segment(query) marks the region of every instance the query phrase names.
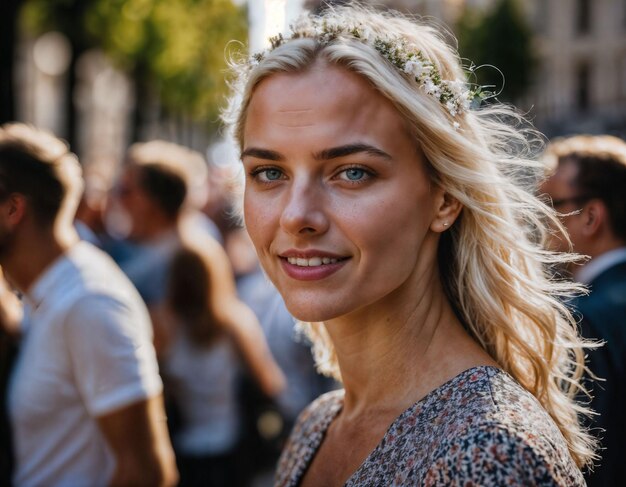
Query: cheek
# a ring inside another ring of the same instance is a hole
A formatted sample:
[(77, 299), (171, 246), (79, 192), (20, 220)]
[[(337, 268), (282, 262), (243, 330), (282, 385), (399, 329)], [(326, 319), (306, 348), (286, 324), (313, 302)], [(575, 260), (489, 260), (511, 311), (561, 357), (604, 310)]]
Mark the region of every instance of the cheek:
[(342, 231), (346, 234), (351, 236), (354, 242), (364, 250), (388, 253), (404, 246), (414, 249), (418, 239), (422, 239), (430, 224), (430, 201), (425, 198), (398, 197), (411, 193), (403, 191), (383, 195), (375, 195), (371, 198), (361, 199), (353, 204), (347, 211), (345, 205), (341, 208), (335, 208), (335, 215), (343, 215), (336, 221), (341, 221)]
[(276, 206), (258, 197), (256, 194), (246, 191), (244, 195), (243, 209), (245, 226), (250, 238), (256, 249), (260, 257), (263, 253), (263, 248), (269, 245), (271, 241), (271, 229), (272, 223), (276, 217), (274, 216)]
[(154, 212), (154, 208), (151, 204), (147, 199), (142, 197), (138, 197), (133, 205), (133, 210), (136, 216), (141, 219), (145, 218), (149, 218), (152, 213)]

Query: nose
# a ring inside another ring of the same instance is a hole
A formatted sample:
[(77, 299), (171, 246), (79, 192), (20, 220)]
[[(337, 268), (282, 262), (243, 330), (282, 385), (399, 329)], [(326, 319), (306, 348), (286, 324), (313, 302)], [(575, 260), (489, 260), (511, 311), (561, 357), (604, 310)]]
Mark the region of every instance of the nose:
[(325, 233), (328, 229), (329, 223), (325, 209), (327, 195), (325, 195), (321, 185), (311, 181), (305, 181), (292, 185), (285, 196), (286, 200), (283, 207), (280, 220), (280, 225), (286, 232), (295, 236), (317, 235)]

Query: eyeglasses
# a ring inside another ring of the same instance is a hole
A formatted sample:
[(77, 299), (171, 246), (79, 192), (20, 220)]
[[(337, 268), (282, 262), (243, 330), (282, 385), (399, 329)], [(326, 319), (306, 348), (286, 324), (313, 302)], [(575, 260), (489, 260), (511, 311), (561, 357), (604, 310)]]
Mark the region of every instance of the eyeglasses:
[(558, 199), (552, 199), (551, 202), (552, 207), (555, 208), (560, 207), (566, 204), (571, 203), (584, 204), (594, 197), (591, 195), (577, 195), (569, 197)]

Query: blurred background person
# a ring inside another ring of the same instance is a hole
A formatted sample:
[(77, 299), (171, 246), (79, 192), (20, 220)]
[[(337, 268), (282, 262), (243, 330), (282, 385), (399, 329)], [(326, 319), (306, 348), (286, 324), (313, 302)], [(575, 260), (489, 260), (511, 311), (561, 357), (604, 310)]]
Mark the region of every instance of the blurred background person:
[(234, 268), (238, 292), (241, 298), (257, 315), (271, 351), (287, 380), (286, 387), (276, 400), (269, 402), (259, 395), (254, 387), (243, 387), (241, 399), (246, 423), (242, 454), (248, 469), (255, 472), (258, 480), (267, 479), (267, 485), (271, 484), (276, 464), (285, 442), (298, 416), (306, 406), (323, 393), (339, 387), (336, 381), (317, 372), (311, 352), (311, 343), (299, 329), (295, 319), (288, 311), (282, 298), (260, 267), (255, 250), (245, 229), (236, 226), (230, 228), (226, 235), (226, 250)]
[(7, 390), (8, 382), (18, 349), (19, 337), (19, 328), (23, 313), (22, 304), (12, 287), (6, 280), (0, 267), (0, 452), (4, 452), (0, 457), (0, 485), (11, 485), (11, 474), (13, 470), (13, 451), (9, 419), (7, 409)]
[[(568, 233), (574, 251), (590, 257), (583, 265), (572, 264), (568, 270), (574, 279), (589, 286), (590, 295), (578, 297), (570, 304), (582, 315), (581, 332), (586, 338), (603, 340), (604, 346), (589, 351), (588, 362), (589, 370), (605, 381), (599, 382), (588, 381), (592, 396), (591, 408), (599, 414), (592, 419), (593, 432), (600, 438), (602, 448), (600, 465), (592, 472), (587, 472), (587, 481), (590, 486), (618, 485), (626, 476), (626, 465), (623, 460), (626, 449), (626, 340), (626, 142), (615, 137), (582, 135), (555, 141), (547, 148), (546, 159), (551, 162), (552, 172), (539, 190), (550, 198), (554, 208), (562, 214), (562, 222)], [(555, 250), (565, 251), (569, 250), (569, 240), (563, 235), (557, 234), (552, 237), (552, 245)]]
[(84, 168), (83, 172), (83, 176), (85, 187), (75, 216), (74, 225), (81, 240), (85, 240), (100, 248), (104, 247), (110, 243), (110, 237), (107, 232), (105, 220), (105, 215), (108, 198), (108, 193), (110, 189), (107, 178), (100, 170), (100, 166), (95, 165)]
[[(0, 19), (0, 123), (16, 119), (33, 123), (67, 139), (83, 164), (87, 182), (86, 201), (78, 218), (92, 229), (105, 249), (121, 260), (129, 259), (137, 248), (126, 240), (120, 244), (125, 222), (114, 210), (105, 213), (106, 232), (100, 234), (93, 210), (98, 211), (97, 184), (91, 185), (91, 174), (104, 174), (105, 189), (109, 187), (130, 142), (163, 138), (211, 154), (226, 174), (238, 157), (216, 157), (215, 146), (225, 146), (217, 116), (226, 92), (224, 47), (233, 39), (249, 43), (251, 51), (263, 49), (268, 38), (287, 28), (303, 8), (316, 10), (343, 0), (230, 0), (95, 1), (6, 0), (0, 4)], [(449, 26), (458, 35), (460, 55), (481, 65), (497, 65), (507, 79), (503, 87), (501, 74), (491, 69), (471, 70), (477, 84), (502, 87), (500, 98), (527, 110), (539, 129), (551, 137), (579, 132), (611, 133), (626, 137), (626, 37), (624, 33), (626, 3), (609, 0), (418, 0), (364, 0), (369, 3), (426, 16)], [(279, 342), (291, 348), (292, 322), (260, 306), (259, 317), (273, 352)], [(226, 236), (232, 227), (228, 206), (208, 205), (207, 212)], [(251, 296), (263, 294), (262, 286), (251, 286), (245, 276), (237, 281), (242, 299), (255, 309), (246, 292), (257, 287)], [(288, 368), (288, 388), (281, 396), (296, 402), (290, 391), (292, 370)], [(0, 448), (0, 479), (3, 474), (7, 450)], [(295, 344), (293, 359), (307, 347)], [(275, 331), (285, 330), (281, 340), (276, 340)], [(276, 360), (285, 368), (284, 352)], [(80, 224), (85, 239), (93, 236)], [(221, 199), (215, 191), (210, 198)]]
[(181, 485), (241, 485), (243, 481), (237, 455), (242, 426), (237, 399), (238, 378), (243, 364), (264, 395), (271, 399), (279, 395), (284, 386), (284, 376), (274, 361), (255, 315), (237, 296), (234, 278), (227, 256), (220, 244), (210, 236), (205, 227), (198, 228), (199, 219), (191, 220), (187, 217), (189, 189), (204, 162), (200, 154), (177, 145), (160, 141), (136, 144), (129, 149), (118, 192), (121, 204), (129, 217), (130, 227), (129, 238), (138, 245), (135, 259), (121, 264), (137, 286), (150, 308), (156, 332), (156, 342), (169, 403), (177, 414), (172, 430), (173, 441), (181, 476)]
[(15, 485), (174, 485), (178, 478), (164, 416), (161, 382), (151, 341), (151, 327), (147, 312), (136, 292), (111, 259), (88, 243), (79, 241), (72, 222), (82, 191), (81, 170), (77, 159), (58, 138), (25, 125), (13, 124), (0, 127), (0, 264), (10, 282), (23, 294), (24, 314), (21, 326), (21, 347), (9, 388), (9, 409), (13, 430), (16, 462)]

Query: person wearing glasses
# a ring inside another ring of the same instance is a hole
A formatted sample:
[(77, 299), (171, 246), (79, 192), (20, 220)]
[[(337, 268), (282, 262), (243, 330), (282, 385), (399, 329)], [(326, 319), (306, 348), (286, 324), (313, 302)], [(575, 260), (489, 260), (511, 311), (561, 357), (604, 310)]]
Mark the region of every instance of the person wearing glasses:
[(574, 401), (584, 357), (575, 322), (557, 295), (572, 290), (571, 284), (550, 280), (549, 264), (569, 257), (545, 250), (540, 240), (545, 219), (558, 223), (554, 210), (537, 198), (528, 183), (528, 172), (544, 168), (515, 149), (530, 149), (524, 133), (502, 122), (515, 112), (496, 103), (482, 106), (477, 88), (469, 83), (458, 56), (436, 29), (393, 12), (377, 12), (362, 6), (327, 7), (320, 15), (306, 15), (293, 25), (292, 32), (273, 38), (271, 48), (242, 61), (233, 84), (234, 95), (225, 116), (239, 144), (245, 181), (243, 212), (247, 229), (264, 269), (311, 340), (319, 369), (341, 380), (345, 389), (322, 395), (301, 414), (284, 449), (277, 471), (276, 486), (501, 485), (583, 486), (580, 469), (594, 458), (593, 439), (579, 423), (577, 414), (586, 408)]
[(592, 373), (605, 380), (591, 385), (593, 398), (591, 406), (598, 414), (592, 422), (593, 430), (601, 438), (601, 461), (599, 466), (587, 475), (588, 486), (612, 485), (619, 479), (626, 478), (626, 463), (622, 460), (626, 446), (626, 356), (624, 352), (626, 348), (626, 142), (615, 137), (582, 135), (554, 141), (549, 147), (544, 158), (551, 169), (550, 175), (539, 190), (549, 197), (555, 210), (562, 214), (561, 218), (569, 236), (569, 240), (562, 234), (555, 234), (552, 241), (553, 249), (567, 251), (571, 242), (574, 251), (590, 257), (582, 264), (572, 264), (567, 271), (573, 278), (589, 287), (589, 295), (578, 297), (572, 304), (582, 316), (581, 326), (583, 335), (588, 338), (602, 340), (605, 346), (589, 351), (589, 367)]

